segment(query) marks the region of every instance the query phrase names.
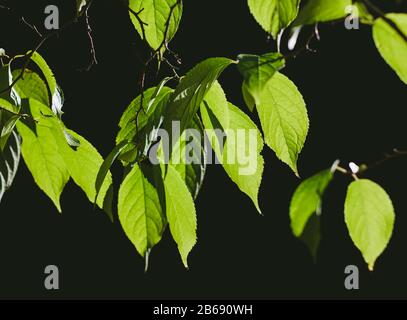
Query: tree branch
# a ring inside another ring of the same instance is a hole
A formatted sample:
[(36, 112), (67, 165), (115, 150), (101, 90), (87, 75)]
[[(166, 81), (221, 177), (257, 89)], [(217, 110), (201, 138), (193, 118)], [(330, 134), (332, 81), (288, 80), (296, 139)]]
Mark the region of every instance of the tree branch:
[(356, 176), (358, 174), (362, 174), (370, 170), (383, 165), (393, 160), (403, 157), (407, 156), (407, 151), (403, 150), (393, 149), (391, 153), (386, 153), (383, 158), (366, 165), (361, 165), (358, 171), (359, 172), (352, 172), (352, 170), (346, 169), (342, 167), (338, 166), (335, 167), (335, 171), (337, 171), (343, 174), (348, 175)]

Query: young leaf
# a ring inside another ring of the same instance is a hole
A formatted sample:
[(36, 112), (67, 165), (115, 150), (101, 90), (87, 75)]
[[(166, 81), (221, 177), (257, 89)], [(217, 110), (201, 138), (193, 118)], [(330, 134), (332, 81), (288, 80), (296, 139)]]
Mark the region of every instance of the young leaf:
[(12, 184), (18, 168), (20, 157), (21, 152), (20, 145), (21, 143), (20, 138), (17, 133), (13, 131), (10, 138), (8, 139), (6, 144), (2, 150), (0, 148), (0, 203), (6, 190), (10, 188)]
[(185, 183), (177, 171), (170, 165), (168, 165), (167, 173), (164, 180), (166, 207), (166, 214), (172, 236), (177, 244), (184, 266), (188, 269), (188, 264), (187, 259), (190, 252), (196, 243), (196, 233), (197, 225), (195, 207), (192, 197)]
[(298, 13), (299, 8), (300, 0), (248, 0), (248, 3), (250, 11), (256, 20), (261, 26), (264, 30), (272, 35), (274, 39), (276, 39), (280, 31), (287, 27), (296, 17)]
[(293, 24), (294, 26), (314, 24), (320, 22), (327, 22), (337, 20), (343, 18), (347, 16), (349, 12), (346, 8), (352, 5), (352, 0), (309, 0), (305, 6), (301, 9), (296, 20), (295, 20)]
[(22, 153), (24, 160), (34, 179), (37, 184), (50, 198), (54, 203), (60, 213), (61, 211), (60, 200), (60, 196), (70, 176), (63, 158), (58, 150), (59, 138), (59, 132), (55, 130), (55, 121), (52, 114), (50, 116), (50, 109), (36, 100), (29, 99), (28, 102), (32, 114), (38, 122), (36, 126), (36, 134), (28, 127), (21, 122), (17, 122), (17, 127), (22, 139)]
[(76, 0), (76, 2), (77, 6), (76, 4), (77, 11), (76, 9), (76, 14), (78, 17), (82, 14), (83, 10), (87, 4), (88, 0)]
[(397, 74), (403, 82), (407, 84), (407, 43), (406, 39), (407, 35), (407, 14), (398, 14), (392, 13), (385, 16), (395, 23), (403, 33), (405, 36), (404, 38), (382, 18), (376, 20), (373, 26), (373, 37), (377, 48), (383, 58), (388, 64)]
[(146, 253), (154, 247), (161, 239), (166, 223), (163, 211), (161, 205), (157, 189), (148, 179), (144, 174), (139, 165), (135, 164), (122, 183), (120, 187), (118, 199), (118, 213), (120, 222), (127, 236), (134, 245), (141, 256), (145, 257)]
[(244, 79), (244, 83), (242, 88), (246, 103), (250, 110), (253, 110), (254, 104), (259, 104), (260, 97), (269, 80), (272, 78), (275, 73), (283, 68), (285, 64), (284, 57), (279, 53), (269, 53), (261, 56), (255, 55), (242, 54), (238, 56), (238, 68)]
[(353, 182), (349, 185), (345, 202), (345, 221), (351, 237), (355, 245), (361, 252), (370, 270), (373, 270), (376, 259), (379, 257), (386, 247), (390, 239), (392, 234), (395, 217), (394, 209), (391, 200), (387, 194), (378, 184), (366, 179), (362, 179)]
[[(258, 192), (260, 187), (264, 165), (264, 161), (260, 153), (263, 148), (263, 141), (260, 133), (256, 126), (247, 115), (238, 108), (229, 103), (227, 105), (228, 111), (212, 111), (219, 109), (220, 104), (215, 100), (207, 101), (206, 97), (204, 102), (201, 106), (201, 114), (205, 129), (221, 129), (226, 131), (226, 140), (224, 145), (219, 145), (219, 140), (215, 133), (211, 136), (211, 131), (207, 131), (208, 136), (216, 155), (220, 159), (225, 170), (231, 179), (236, 183), (240, 190), (249, 196), (252, 200), (259, 212), (261, 212), (258, 203)], [(225, 128), (215, 113), (222, 115), (228, 113), (229, 123)]]
[(291, 226), (293, 233), (296, 237), (300, 237), (303, 233), (305, 227), (308, 221), (313, 214), (314, 213), (320, 214), (322, 199), (325, 190), (331, 181), (333, 176), (331, 170), (324, 170), (305, 180), (299, 185), (295, 191), (291, 200), (289, 213), (291, 222)]
[(309, 122), (305, 103), (300, 93), (294, 83), (290, 81), (287, 77), (277, 72), (268, 83), (260, 98), (260, 102), (257, 106), (257, 108), (266, 143), (270, 148), (274, 150), (279, 159), (290, 166), (298, 176), (297, 163), (298, 156), (302, 149), (308, 132)]
[[(129, 0), (129, 8), (131, 9), (130, 16), (132, 22), (140, 36), (147, 38), (145, 39), (153, 50), (165, 51), (166, 45), (174, 36), (178, 28), (182, 14), (183, 5), (181, 0)], [(136, 18), (135, 14), (138, 14), (139, 19)]]

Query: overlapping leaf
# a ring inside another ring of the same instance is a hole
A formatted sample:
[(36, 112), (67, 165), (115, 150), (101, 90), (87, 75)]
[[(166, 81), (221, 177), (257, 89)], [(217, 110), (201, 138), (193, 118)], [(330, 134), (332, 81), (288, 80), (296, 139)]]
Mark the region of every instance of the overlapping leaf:
[(118, 206), (118, 213), (121, 224), (127, 236), (137, 249), (141, 256), (145, 257), (148, 253), (161, 239), (166, 223), (165, 213), (162, 207), (159, 196), (157, 183), (150, 177), (150, 181), (138, 164), (134, 164), (133, 168), (127, 175), (122, 183), (119, 191)]
[(169, 165), (164, 181), (166, 206), (166, 214), (172, 236), (177, 244), (184, 266), (188, 269), (188, 264), (187, 260), (190, 252), (194, 246), (197, 238), (196, 234), (197, 224), (195, 206), (191, 195), (184, 181), (175, 168)]

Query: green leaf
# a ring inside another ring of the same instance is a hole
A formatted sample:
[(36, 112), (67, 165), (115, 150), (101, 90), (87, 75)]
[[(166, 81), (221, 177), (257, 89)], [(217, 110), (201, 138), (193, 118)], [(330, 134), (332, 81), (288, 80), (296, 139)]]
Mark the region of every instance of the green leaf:
[(150, 181), (139, 166), (135, 164), (122, 183), (120, 187), (118, 199), (118, 213), (120, 222), (127, 236), (134, 245), (141, 256), (145, 256), (161, 239), (166, 223), (158, 193), (157, 188), (154, 184), (154, 181)]
[[(168, 43), (174, 36), (178, 28), (181, 19), (183, 6), (182, 1), (178, 0), (129, 0), (129, 8), (134, 12), (130, 12), (130, 17), (132, 22), (140, 36), (144, 37), (143, 30), (144, 28), (146, 40), (153, 50), (165, 50), (165, 43)], [(142, 28), (139, 20), (135, 17), (134, 13), (137, 13), (140, 19), (144, 24)], [(169, 22), (167, 27), (167, 21)]]
[(170, 135), (170, 141), (172, 141), (172, 127), (173, 121), (180, 121), (180, 130), (181, 134), (185, 130), (192, 120), (196, 113), (205, 96), (213, 84), (226, 67), (230, 65), (233, 61), (226, 58), (210, 58), (198, 64), (183, 77), (173, 94), (172, 94), (167, 106), (164, 111), (163, 118), (164, 118), (163, 127)]
[[(133, 141), (136, 135), (138, 128), (139, 132), (147, 125), (149, 120), (153, 114), (156, 108), (165, 97), (173, 91), (172, 89), (167, 87), (162, 87), (157, 94), (157, 87), (153, 87), (146, 90), (144, 93), (142, 104), (141, 103), (141, 95), (137, 96), (129, 105), (124, 112), (119, 122), (120, 129), (118, 134), (116, 138), (116, 145), (125, 140), (129, 141)], [(139, 111), (141, 106), (143, 111)], [(138, 125), (136, 125), (136, 120), (138, 120)]]
[[(45, 60), (38, 52), (34, 52), (31, 57), (31, 60), (36, 64), (43, 74), (49, 89), (52, 95), (56, 90), (57, 86), (57, 83), (54, 75), (52, 71)], [(27, 52), (28, 55), (31, 52)]]
[(11, 85), (13, 80), (10, 65), (3, 65), (5, 66), (0, 65), (0, 92), (2, 92), (0, 95), (0, 98), (9, 102), (10, 103), (15, 104), (19, 104), (16, 102), (19, 102), (15, 92), (14, 85), (11, 90), (3, 92), (2, 91), (3, 91)]
[(379, 257), (386, 247), (390, 239), (392, 234), (395, 217), (394, 209), (391, 200), (387, 194), (378, 184), (366, 179), (362, 179), (353, 182), (349, 185), (345, 202), (345, 221), (351, 237), (355, 245), (361, 252), (370, 270), (373, 270), (376, 259)]
[[(407, 84), (407, 43), (406, 38), (404, 38), (391, 27), (384, 19), (381, 18), (376, 20), (373, 26), (373, 37), (377, 48), (383, 58), (387, 63), (397, 74), (404, 83)], [(395, 23), (407, 38), (407, 14), (400, 14), (392, 13), (385, 16)]]
[(3, 150), (12, 131), (16, 123), (21, 117), (18, 115), (19, 109), (8, 101), (4, 99), (0, 98), (0, 129), (1, 127), (0, 134), (0, 150)]
[(321, 223), (320, 221), (321, 217), (314, 212), (309, 218), (305, 227), (300, 237), (301, 241), (306, 245), (313, 259), (314, 263), (316, 262), (317, 254), (321, 238), (320, 228)]
[(299, 8), (300, 0), (248, 0), (248, 3), (250, 11), (256, 20), (261, 26), (265, 31), (269, 33), (276, 39), (279, 32), (288, 26), (296, 17), (298, 13)]
[[(227, 99), (223, 90), (220, 84), (216, 81), (205, 96), (204, 101), (201, 105), (200, 109), (203, 121), (204, 127), (208, 129), (216, 129), (224, 131), (229, 128), (230, 122), (229, 108)], [(208, 131), (206, 133), (210, 139), (212, 147), (218, 156), (221, 156), (222, 150), (223, 150), (224, 142), (221, 136), (215, 136), (216, 132)]]
[(0, 149), (3, 150), (5, 145), (15, 126), (17, 122), (21, 117), (20, 115), (12, 115), (5, 123), (1, 130), (0, 139)]
[(349, 12), (345, 9), (352, 5), (352, 0), (309, 0), (306, 4), (300, 11), (297, 18), (293, 24), (294, 26), (303, 25), (314, 24), (320, 22), (327, 22), (336, 20), (341, 19), (347, 16)]
[[(44, 105), (49, 106), (49, 97), (48, 93), (47, 88), (44, 82), (38, 74), (28, 69), (27, 68), (24, 72), (23, 78), (20, 78), (13, 88), (21, 100), (24, 99), (33, 99), (37, 100)], [(21, 70), (14, 70), (12, 73), (14, 77), (18, 76), (21, 72)]]
[[(84, 138), (72, 130), (66, 129), (68, 133), (81, 143), (75, 150), (68, 145), (65, 139), (59, 138), (58, 149), (63, 158), (67, 169), (74, 182), (84, 191), (88, 198), (93, 203), (96, 199), (96, 203), (100, 208), (104, 209), (104, 200), (107, 192), (112, 182), (111, 172), (108, 172), (100, 189), (98, 196), (96, 197), (96, 181), (99, 170), (103, 163), (103, 159), (102, 157), (93, 145)], [(64, 129), (59, 122), (61, 132)]]
[(311, 216), (315, 213), (320, 214), (322, 199), (325, 190), (331, 181), (333, 177), (331, 170), (324, 170), (305, 180), (299, 185), (295, 191), (291, 200), (289, 213), (291, 222), (291, 226), (293, 233), (296, 237), (300, 237), (303, 233), (306, 225)]
[(5, 193), (11, 186), (15, 177), (19, 164), (21, 151), (20, 146), (21, 143), (20, 138), (14, 130), (11, 135), (10, 139), (7, 140), (7, 143), (2, 150), (0, 148), (0, 203)]
[(285, 63), (284, 57), (279, 53), (269, 53), (261, 56), (255, 55), (242, 54), (238, 56), (238, 68), (244, 79), (244, 83), (242, 88), (245, 101), (250, 110), (253, 110), (254, 104), (259, 104), (261, 95), (268, 82), (273, 76), (278, 71), (284, 67)]
[(60, 136), (65, 140), (62, 134), (55, 129), (56, 124), (52, 114), (50, 114), (50, 108), (31, 98), (28, 102), (32, 114), (38, 122), (36, 126), (36, 134), (28, 127), (21, 122), (17, 122), (17, 127), (22, 139), (22, 153), (24, 160), (34, 179), (37, 184), (50, 198), (61, 213), (60, 196), (70, 176), (63, 158), (59, 152)]
[[(35, 53), (31, 56), (31, 60), (38, 66), (42, 73), (45, 79), (51, 95), (51, 107), (54, 113), (59, 116), (63, 115), (62, 108), (64, 101), (64, 96), (62, 90), (59, 86), (51, 69), (45, 60), (38, 52), (33, 52)], [(85, 6), (85, 1), (83, 1)]]
[(111, 152), (106, 158), (100, 167), (99, 171), (98, 172), (95, 184), (96, 194), (94, 200), (95, 203), (105, 180), (107, 175), (110, 173), (109, 171), (112, 165), (117, 158), (121, 152), (129, 143), (129, 142), (124, 140), (119, 143)]
[(203, 126), (198, 116), (196, 115), (193, 120), (188, 129), (191, 129), (187, 136), (187, 130), (183, 131), (183, 135), (174, 148), (173, 153), (172, 160), (174, 160), (176, 154), (178, 154), (177, 159), (179, 160), (177, 164), (171, 163), (178, 172), (185, 182), (193, 198), (196, 199), (197, 197), (203, 182), (206, 170), (206, 163), (207, 149), (203, 138), (204, 136)]
[[(247, 115), (238, 108), (228, 102), (224, 107), (221, 99), (213, 99), (217, 96), (213, 96), (210, 90), (204, 102), (201, 106), (201, 114), (205, 129), (209, 129), (206, 133), (217, 156), (230, 178), (236, 183), (240, 190), (249, 196), (255, 205), (258, 211), (261, 212), (258, 203), (258, 194), (261, 182), (264, 165), (264, 161), (260, 153), (263, 148), (263, 141), (260, 133), (256, 126)], [(225, 145), (221, 144), (216, 132), (211, 129), (220, 129), (225, 131), (226, 135)], [(224, 115), (227, 114), (229, 121), (225, 124)], [(212, 98), (207, 100), (208, 97)]]
[(2, 98), (0, 98), (0, 107), (1, 109), (6, 110), (7, 113), (12, 113), (10, 114), (17, 113), (19, 111), (17, 107), (11, 103), (9, 101)]
[(195, 207), (192, 197), (184, 181), (175, 168), (169, 165), (167, 171), (164, 181), (166, 206), (166, 214), (172, 236), (177, 244), (184, 266), (188, 269), (188, 264), (187, 259), (190, 252), (196, 243), (196, 233), (197, 225)]
[(279, 159), (290, 166), (298, 176), (297, 163), (298, 156), (304, 145), (308, 131), (309, 123), (306, 107), (303, 99), (295, 84), (282, 74), (277, 72), (268, 83), (260, 98), (260, 102), (257, 106), (257, 109), (265, 138), (265, 142), (270, 148), (274, 150)]

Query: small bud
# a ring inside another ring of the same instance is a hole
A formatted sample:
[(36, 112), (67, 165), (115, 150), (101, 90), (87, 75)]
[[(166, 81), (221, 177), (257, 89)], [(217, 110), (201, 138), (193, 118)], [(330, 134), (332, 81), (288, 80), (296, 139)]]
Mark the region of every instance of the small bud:
[(349, 165), (349, 167), (353, 174), (357, 174), (358, 173), (360, 168), (358, 168), (360, 167), (353, 162), (350, 162)]

